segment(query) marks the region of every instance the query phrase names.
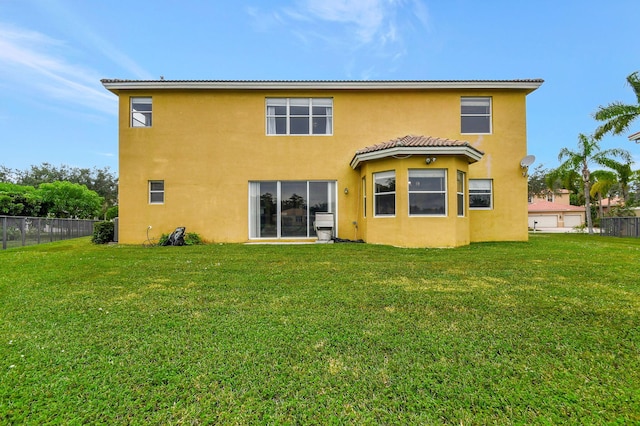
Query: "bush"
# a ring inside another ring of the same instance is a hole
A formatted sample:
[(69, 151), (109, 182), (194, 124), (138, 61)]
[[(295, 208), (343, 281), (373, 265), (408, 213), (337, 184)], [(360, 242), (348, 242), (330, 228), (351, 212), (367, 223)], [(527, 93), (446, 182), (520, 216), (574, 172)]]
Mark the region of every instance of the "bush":
[(108, 221), (102, 222), (96, 222), (94, 225), (94, 229), (92, 239), (93, 244), (103, 244), (111, 242), (114, 240), (114, 222)]
[(105, 220), (112, 220), (118, 217), (118, 206), (113, 206), (109, 208), (108, 208), (105, 214)]
[(199, 245), (204, 244), (203, 240), (202, 239), (198, 233), (186, 233), (185, 236), (185, 245)]

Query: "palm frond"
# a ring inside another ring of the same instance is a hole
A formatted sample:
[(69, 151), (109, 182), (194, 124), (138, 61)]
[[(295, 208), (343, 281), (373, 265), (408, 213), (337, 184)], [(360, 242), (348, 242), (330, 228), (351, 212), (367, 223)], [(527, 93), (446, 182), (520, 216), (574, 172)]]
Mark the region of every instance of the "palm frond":
[(628, 76), (627, 79), (628, 84), (631, 86), (636, 96), (638, 102), (640, 105), (640, 73), (637, 71)]
[(606, 106), (600, 106), (593, 116), (596, 120), (605, 122), (596, 129), (594, 133), (595, 140), (599, 140), (606, 134), (610, 133), (614, 135), (618, 135), (624, 133), (629, 127), (632, 122), (640, 116), (640, 72), (636, 71), (627, 77), (627, 82), (631, 87), (636, 97), (638, 105), (629, 105), (618, 101), (611, 103)]

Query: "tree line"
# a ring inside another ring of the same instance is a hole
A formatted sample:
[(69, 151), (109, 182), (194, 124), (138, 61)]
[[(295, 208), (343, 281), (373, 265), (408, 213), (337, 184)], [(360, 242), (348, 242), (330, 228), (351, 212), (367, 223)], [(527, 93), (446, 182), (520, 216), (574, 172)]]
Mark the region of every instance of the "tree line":
[[(640, 205), (640, 170), (632, 170), (633, 162), (631, 155), (627, 150), (616, 148), (602, 150), (598, 142), (606, 135), (621, 135), (628, 131), (631, 125), (640, 115), (640, 72), (634, 72), (627, 77), (627, 83), (633, 91), (636, 99), (636, 104), (628, 104), (618, 101), (599, 107), (593, 116), (598, 121), (602, 122), (591, 135), (579, 134), (577, 149), (561, 148), (557, 159), (562, 162), (558, 168), (547, 170), (542, 165), (535, 168), (529, 179), (529, 196), (554, 193), (559, 189), (568, 189), (571, 193), (571, 204), (586, 206), (588, 232), (593, 234), (593, 217), (598, 214), (592, 207), (591, 198), (597, 198), (600, 202), (599, 216), (602, 217), (602, 199), (618, 196), (623, 203), (621, 207), (611, 210), (611, 214), (621, 216), (634, 216), (628, 208)], [(592, 171), (594, 166), (600, 166), (605, 168)], [(638, 137), (635, 142), (640, 142)]]
[(117, 215), (117, 198), (118, 180), (108, 167), (102, 168), (78, 168), (65, 165), (55, 166), (48, 163), (43, 163), (24, 170), (12, 169), (0, 164), (0, 215), (72, 218), (78, 218), (85, 219)]

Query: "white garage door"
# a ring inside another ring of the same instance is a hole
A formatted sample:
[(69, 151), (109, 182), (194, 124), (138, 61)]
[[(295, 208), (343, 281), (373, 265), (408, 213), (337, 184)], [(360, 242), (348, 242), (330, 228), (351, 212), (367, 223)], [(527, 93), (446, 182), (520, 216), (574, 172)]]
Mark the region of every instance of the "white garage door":
[(537, 228), (550, 228), (558, 226), (558, 220), (557, 215), (543, 215), (531, 216), (531, 214), (528, 218), (528, 225), (531, 229), (534, 227), (534, 221), (538, 223), (535, 226)]
[(567, 227), (573, 227), (580, 226), (582, 223), (582, 215), (574, 215), (576, 214), (571, 215), (565, 214), (564, 217), (564, 226)]

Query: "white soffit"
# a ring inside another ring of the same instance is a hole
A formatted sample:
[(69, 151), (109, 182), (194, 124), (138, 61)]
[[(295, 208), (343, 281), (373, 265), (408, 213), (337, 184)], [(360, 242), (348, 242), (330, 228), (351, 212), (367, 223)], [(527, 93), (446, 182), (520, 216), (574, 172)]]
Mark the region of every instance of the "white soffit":
[(105, 79), (101, 81), (105, 88), (112, 91), (123, 90), (199, 89), (204, 90), (271, 90), (275, 89), (284, 90), (365, 90), (404, 89), (410, 90), (457, 89), (510, 89), (534, 91), (544, 82), (540, 79), (524, 80), (476, 80), (390, 81), (223, 81), (191, 80), (109, 80)]
[(365, 153), (355, 155), (350, 164), (353, 169), (356, 169), (362, 162), (391, 157), (395, 156), (418, 155), (465, 155), (470, 163), (474, 163), (478, 161), (482, 158), (483, 154), (472, 147), (466, 146), (452, 146), (450, 147), (397, 147)]

